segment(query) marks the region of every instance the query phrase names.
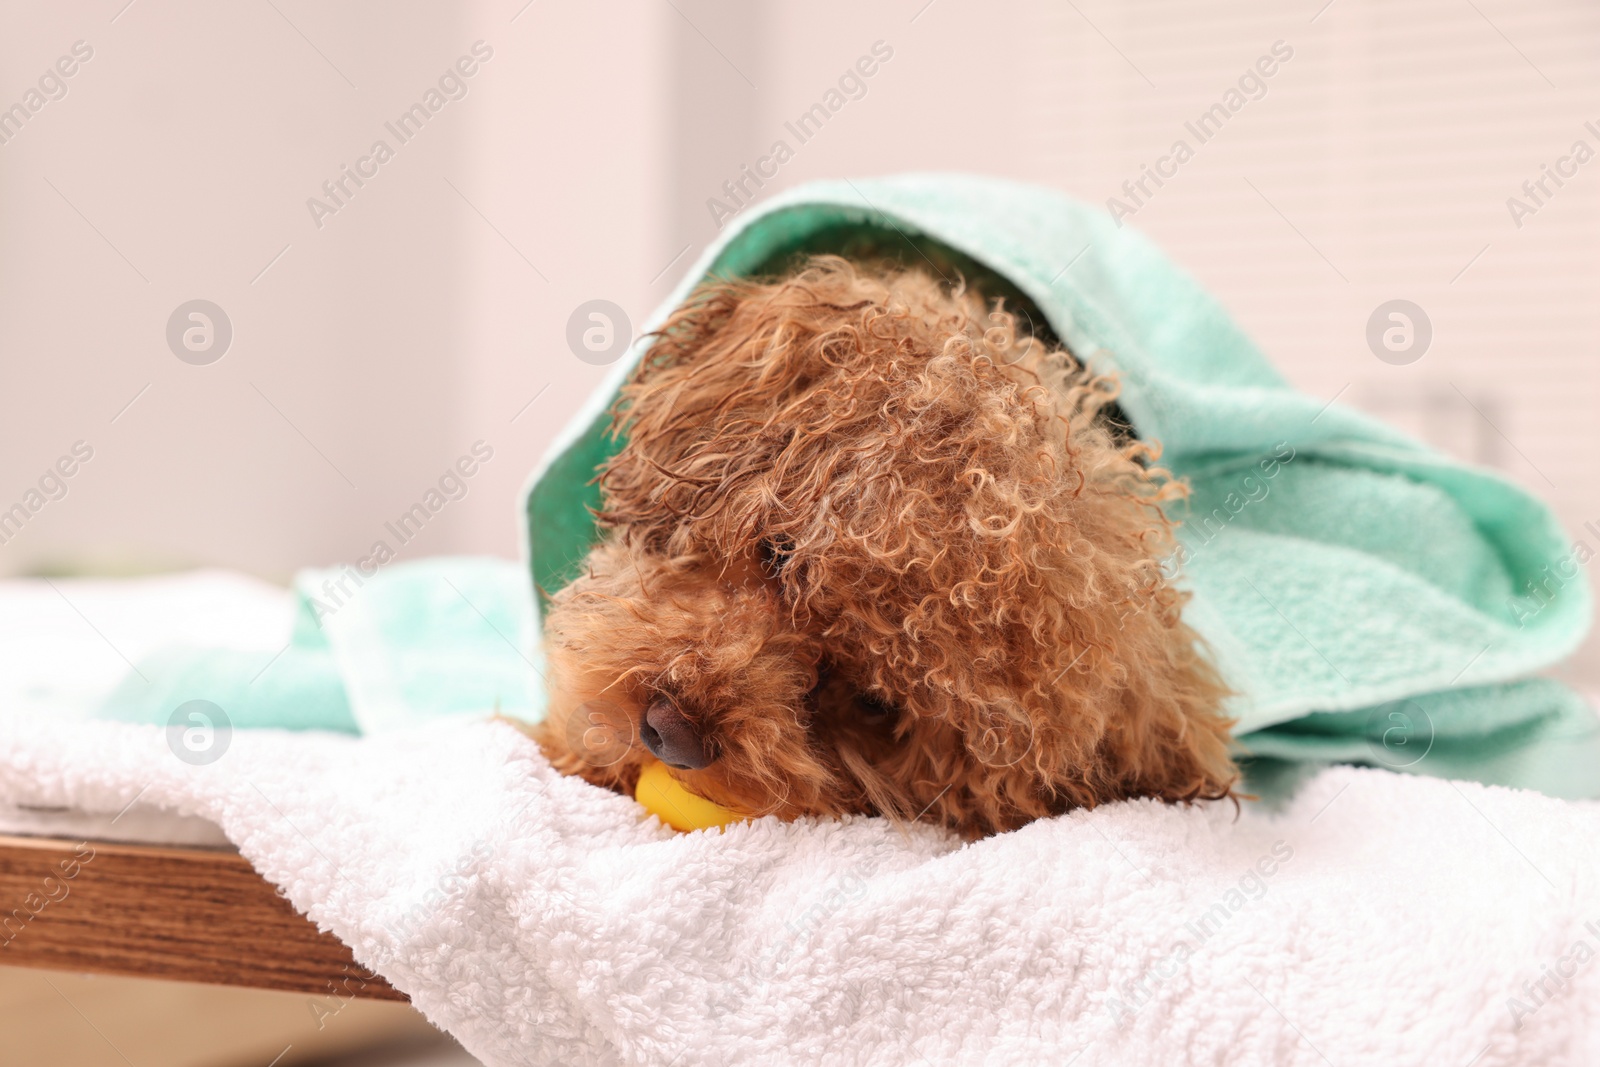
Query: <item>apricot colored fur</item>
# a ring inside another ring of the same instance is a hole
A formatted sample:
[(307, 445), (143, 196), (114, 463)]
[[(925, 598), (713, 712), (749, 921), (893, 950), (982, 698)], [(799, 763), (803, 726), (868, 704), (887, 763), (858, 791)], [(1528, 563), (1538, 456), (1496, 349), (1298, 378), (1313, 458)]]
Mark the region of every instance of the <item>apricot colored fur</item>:
[(1090, 374), (1070, 354), (1020, 334), (1004, 307), (920, 273), (820, 256), (777, 281), (717, 281), (704, 287), (663, 326), (615, 410), (627, 442), (601, 473), (603, 540), (587, 560), (587, 573), (554, 596), (546, 626), (551, 708), (536, 736), (559, 769), (616, 789), (631, 789), (645, 752), (636, 732), (645, 707), (664, 694), (696, 725), (717, 758), (703, 770), (673, 772), (693, 792), (742, 811), (791, 817), (866, 812), (945, 825), (973, 837), (1079, 807), (1139, 795), (1183, 802), (1229, 796), (1235, 779), (1221, 703), (1227, 692), (1180, 613), (1185, 598), (1160, 569), (1174, 542), (1162, 504), (1184, 490), (1155, 465), (1158, 448), (1117, 437), (1099, 413), (1117, 394), (1115, 380)]

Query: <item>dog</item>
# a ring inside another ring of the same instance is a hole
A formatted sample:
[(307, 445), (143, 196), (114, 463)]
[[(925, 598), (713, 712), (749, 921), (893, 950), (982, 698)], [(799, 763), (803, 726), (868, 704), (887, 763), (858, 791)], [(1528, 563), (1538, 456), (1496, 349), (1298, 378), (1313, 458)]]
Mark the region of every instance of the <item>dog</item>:
[(815, 255), (777, 278), (708, 281), (664, 322), (612, 413), (624, 445), (599, 471), (601, 536), (578, 578), (550, 597), (545, 631), (550, 707), (535, 736), (558, 771), (627, 792), (648, 760), (660, 759), (687, 790), (740, 813), (792, 818), (860, 813), (941, 824), (970, 839), (1017, 828), (1032, 820), (1128, 797), (1187, 802), (1234, 797), (1225, 686), (1181, 611), (1187, 598), (1161, 566), (1175, 545), (1167, 506), (1186, 489), (1158, 465), (1160, 451), (1116, 418), (1117, 379), (1092, 373), (1068, 351), (1019, 327), (1019, 315), (971, 285), (901, 265)]

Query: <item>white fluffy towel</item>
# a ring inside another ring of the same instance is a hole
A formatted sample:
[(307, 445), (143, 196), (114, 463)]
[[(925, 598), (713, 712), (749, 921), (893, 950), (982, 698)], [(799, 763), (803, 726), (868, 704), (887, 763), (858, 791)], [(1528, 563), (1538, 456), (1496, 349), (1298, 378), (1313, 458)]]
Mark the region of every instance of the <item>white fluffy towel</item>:
[(367, 739), (239, 731), (223, 759), (200, 767), (176, 759), (161, 729), (123, 724), (11, 722), (0, 728), (0, 800), (114, 813), (134, 801), (214, 820), (264, 876), (491, 1067), (516, 1064), (1047, 1064), (1546, 1065), (1600, 1063), (1600, 863), (1600, 807), (1500, 789), (1346, 768), (1322, 772), (1281, 815), (1224, 804), (1188, 808), (1134, 801), (1071, 814), (968, 845), (925, 826), (902, 831), (876, 819), (786, 824), (772, 820), (679, 836), (627, 799), (554, 774), (532, 743), (504, 723), (456, 721)]

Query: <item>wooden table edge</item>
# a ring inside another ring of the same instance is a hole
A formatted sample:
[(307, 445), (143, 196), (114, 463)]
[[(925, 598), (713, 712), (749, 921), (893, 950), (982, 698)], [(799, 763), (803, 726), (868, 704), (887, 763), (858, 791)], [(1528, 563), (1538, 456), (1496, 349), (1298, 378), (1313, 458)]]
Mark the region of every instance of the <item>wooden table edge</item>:
[(353, 997), (404, 1001), (409, 998), (356, 962), (349, 947), (296, 911), (238, 852), (222, 849), (0, 834), (0, 965), (18, 966), (302, 992), (329, 999), (330, 1007)]

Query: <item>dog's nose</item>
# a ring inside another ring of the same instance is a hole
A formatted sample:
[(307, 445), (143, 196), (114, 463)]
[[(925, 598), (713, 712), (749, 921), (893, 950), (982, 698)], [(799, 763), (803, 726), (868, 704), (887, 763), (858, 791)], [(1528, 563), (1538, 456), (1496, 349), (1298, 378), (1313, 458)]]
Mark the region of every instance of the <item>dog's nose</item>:
[(680, 769), (701, 769), (713, 762), (713, 757), (694, 726), (671, 699), (663, 696), (655, 699), (647, 708), (640, 729), (640, 736), (649, 751), (667, 765)]

